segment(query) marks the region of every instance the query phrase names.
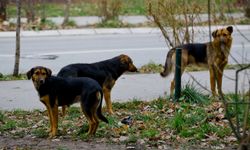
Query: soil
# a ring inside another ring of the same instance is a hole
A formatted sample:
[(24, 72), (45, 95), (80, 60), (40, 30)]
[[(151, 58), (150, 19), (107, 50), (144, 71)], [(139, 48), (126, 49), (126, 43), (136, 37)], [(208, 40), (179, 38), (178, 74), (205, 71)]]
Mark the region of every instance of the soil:
[[(93, 141), (86, 142), (78, 140), (74, 141), (69, 139), (51, 139), (33, 138), (29, 137), (19, 138), (14, 138), (10, 137), (0, 136), (0, 150), (19, 149), (17, 150), (23, 149), (27, 150), (32, 149), (32, 150), (36, 149), (47, 150), (93, 150), (122, 150), (129, 149), (129, 147), (125, 145), (111, 144), (102, 143)], [(138, 149), (135, 147), (130, 147), (133, 149)]]

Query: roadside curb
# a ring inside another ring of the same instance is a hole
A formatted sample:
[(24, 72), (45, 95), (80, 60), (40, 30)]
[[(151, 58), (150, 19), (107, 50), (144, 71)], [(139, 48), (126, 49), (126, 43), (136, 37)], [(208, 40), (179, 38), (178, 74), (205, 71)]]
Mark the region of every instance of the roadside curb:
[[(86, 29), (66, 29), (52, 30), (34, 31), (21, 31), (21, 37), (30, 37), (49, 36), (60, 36), (67, 35), (65, 36), (82, 35), (96, 35), (101, 34), (99, 35), (108, 34), (130, 34), (151, 33), (160, 33), (161, 31), (157, 28), (101, 28), (95, 29), (97, 28), (90, 29), (84, 28)], [(14, 37), (16, 36), (16, 32), (14, 31), (9, 31), (5, 32), (0, 32), (0, 38), (9, 37)]]
[[(113, 34), (150, 34), (161, 33), (160, 29), (158, 28), (144, 27), (140, 27), (138, 28), (94, 28), (74, 29), (65, 29), (53, 30), (33, 31), (21, 31), (21, 37), (30, 37), (49, 36), (65, 36), (90, 35), (94, 35)], [(9, 31), (5, 32), (0, 32), (0, 38), (10, 37), (14, 37), (16, 36), (16, 32), (14, 31)], [(239, 30), (250, 30), (250, 25), (235, 25), (236, 29)], [(201, 26), (197, 26), (192, 29), (194, 30), (207, 30), (208, 32), (208, 27)], [(225, 26), (211, 26), (211, 29), (212, 31), (218, 28), (224, 27), (228, 25), (223, 25)]]

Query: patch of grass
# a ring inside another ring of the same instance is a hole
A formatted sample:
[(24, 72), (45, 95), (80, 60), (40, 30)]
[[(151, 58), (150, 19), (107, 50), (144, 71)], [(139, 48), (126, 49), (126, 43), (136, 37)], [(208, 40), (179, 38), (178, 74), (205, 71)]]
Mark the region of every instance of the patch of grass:
[(170, 121), (170, 127), (176, 131), (177, 133), (181, 133), (180, 132), (184, 127), (186, 124), (185, 125), (185, 120), (184, 116), (182, 112), (177, 112), (174, 116)]
[(20, 117), (25, 117), (26, 114), (27, 116), (28, 112), (20, 109), (17, 109), (12, 112), (15, 116)]
[(4, 113), (1, 111), (0, 112), (0, 122), (3, 122), (5, 119)]
[(12, 120), (9, 120), (5, 121), (5, 123), (0, 127), (0, 131), (7, 131), (15, 129), (17, 126), (16, 121)]
[(157, 64), (152, 61), (148, 62), (150, 63), (144, 65), (140, 68), (138, 69), (140, 73), (159, 73), (163, 71), (163, 66), (161, 64)]
[(77, 25), (75, 21), (74, 20), (70, 20), (64, 24), (62, 25), (65, 27), (76, 27)]
[(156, 129), (147, 129), (143, 131), (142, 130), (141, 138), (151, 138), (155, 137), (159, 135), (159, 131)]
[(229, 64), (224, 68), (227, 69), (231, 69), (235, 70), (249, 66), (249, 64)]
[(183, 87), (181, 92), (181, 96), (180, 100), (185, 101), (191, 103), (204, 103), (209, 101), (209, 100), (208, 96), (204, 96), (206, 95), (202, 94), (202, 91), (201, 91), (196, 88), (195, 88), (194, 84), (190, 83), (187, 84)]
[[(79, 107), (69, 107), (66, 117), (63, 118), (59, 117), (59, 136), (63, 138), (70, 138), (76, 140), (80, 139), (84, 141), (94, 140), (99, 141), (105, 141), (109, 143), (120, 143), (124, 144), (131, 143), (136, 143), (140, 140), (144, 141), (146, 146), (156, 148), (160, 145), (167, 145), (170, 141), (173, 145), (196, 146), (208, 141), (209, 145), (205, 148), (212, 148), (209, 146), (214, 146), (223, 144), (230, 145), (232, 142), (225, 141), (226, 137), (231, 135), (231, 130), (225, 120), (219, 119), (217, 117), (218, 113), (218, 102), (212, 102), (208, 103), (200, 101), (199, 103), (190, 102), (188, 101), (172, 102), (167, 99), (159, 98), (154, 100), (145, 102), (137, 99), (133, 101), (124, 103), (113, 103), (113, 106), (115, 114), (110, 115), (103, 111), (104, 116), (106, 116), (109, 121), (109, 125), (101, 121), (94, 137), (90, 137), (85, 133), (88, 126), (86, 117), (84, 116)], [(47, 116), (47, 112), (36, 111), (29, 112), (17, 110), (18, 111), (8, 111), (0, 112), (0, 133), (6, 135), (20, 137), (32, 135), (41, 138), (48, 138), (49, 120)], [(128, 116), (132, 117), (132, 123), (128, 125), (121, 124), (121, 120)], [(120, 141), (121, 137), (125, 137), (125, 141)], [(222, 109), (223, 105), (219, 105)]]
[(8, 75), (4, 75), (0, 73), (0, 81), (4, 81), (15, 80), (27, 80), (27, 76), (24, 74), (19, 74), (18, 76)]
[(111, 104), (118, 110), (121, 109), (131, 109), (131, 110), (140, 107), (138, 106), (142, 104), (142, 101), (135, 99), (132, 100), (132, 101), (125, 103), (120, 103), (116, 102)]
[(122, 8), (121, 13), (123, 15), (145, 15), (147, 13), (146, 6), (145, 8), (146, 4), (145, 0), (127, 0), (123, 2), (125, 3), (124, 4)]
[(71, 150), (69, 148), (60, 146), (60, 147), (57, 148), (57, 150)]
[(95, 25), (96, 27), (103, 28), (118, 28), (125, 27), (125, 26), (120, 20), (116, 19), (114, 20), (110, 20), (99, 23)]
[(82, 113), (80, 108), (78, 107), (70, 107), (70, 109), (68, 109), (66, 117), (67, 120), (73, 119), (72, 120), (76, 118), (78, 118), (84, 114)]
[(34, 129), (32, 132), (33, 135), (39, 138), (44, 138), (48, 137), (48, 133), (46, 128), (36, 128), (38, 129)]

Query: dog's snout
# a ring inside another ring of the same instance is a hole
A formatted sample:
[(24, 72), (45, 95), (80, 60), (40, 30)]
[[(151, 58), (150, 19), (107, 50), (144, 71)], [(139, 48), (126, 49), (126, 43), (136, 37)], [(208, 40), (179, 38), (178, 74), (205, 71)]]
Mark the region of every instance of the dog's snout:
[(45, 80), (44, 79), (40, 79), (40, 84), (44, 84)]
[(130, 66), (130, 71), (135, 72), (137, 72), (137, 68), (133, 65)]

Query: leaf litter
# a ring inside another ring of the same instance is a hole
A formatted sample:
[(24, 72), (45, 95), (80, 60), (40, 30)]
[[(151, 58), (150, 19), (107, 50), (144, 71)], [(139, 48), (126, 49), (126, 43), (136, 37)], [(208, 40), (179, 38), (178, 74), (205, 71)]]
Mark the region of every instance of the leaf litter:
[[(73, 143), (77, 141), (92, 143), (95, 145), (102, 144), (107, 144), (129, 149), (137, 148), (146, 149), (156, 149), (189, 148), (224, 149), (228, 147), (233, 148), (237, 147), (238, 143), (232, 132), (224, 115), (225, 111), (222, 102), (211, 102), (208, 104), (201, 104), (181, 102), (176, 103), (159, 97), (158, 99), (148, 102), (133, 100), (135, 101), (124, 103), (115, 103), (113, 104), (115, 115), (108, 115), (105, 111), (104, 114), (109, 119), (109, 124), (101, 123), (100, 124), (94, 137), (88, 137), (86, 134), (87, 128), (87, 121), (79, 107), (71, 107), (68, 111), (67, 115), (63, 118), (59, 115), (59, 122), (58, 126), (59, 132), (58, 136), (53, 139), (48, 139), (49, 125), (47, 114), (47, 111), (38, 110), (30, 111), (14, 110), (16, 111), (0, 111), (0, 146), (7, 138), (14, 139), (28, 139), (42, 141), (40, 140), (65, 143), (65, 141)], [(1, 146), (0, 149), (17, 148), (26, 148), (30, 149), (37, 148), (37, 144), (32, 144), (28, 145), (24, 143), (21, 145), (15, 142), (8, 145), (8, 142)], [(54, 147), (46, 147), (50, 149)], [(55, 149), (58, 149), (59, 144)]]

